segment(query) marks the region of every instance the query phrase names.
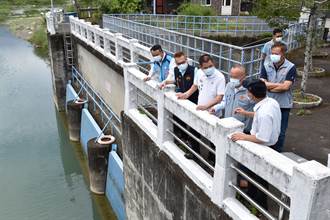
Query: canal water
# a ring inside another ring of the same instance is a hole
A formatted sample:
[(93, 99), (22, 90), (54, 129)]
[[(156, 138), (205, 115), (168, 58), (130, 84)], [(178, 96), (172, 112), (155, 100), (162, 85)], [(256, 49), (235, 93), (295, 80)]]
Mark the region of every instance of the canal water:
[(0, 220), (92, 220), (115, 219), (105, 197), (94, 196), (89, 191), (86, 162), (80, 147), (69, 141), (64, 116), (56, 111), (52, 98), (52, 88), (50, 68), (45, 61), (34, 54), (34, 49), (29, 43), (15, 37), (5, 28), (0, 26), (0, 155)]

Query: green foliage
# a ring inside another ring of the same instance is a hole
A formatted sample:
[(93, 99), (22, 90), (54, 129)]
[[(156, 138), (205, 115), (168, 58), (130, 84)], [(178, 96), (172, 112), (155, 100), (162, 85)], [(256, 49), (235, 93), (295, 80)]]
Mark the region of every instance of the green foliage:
[(45, 24), (43, 23), (42, 25), (38, 26), (38, 28), (33, 32), (32, 36), (29, 40), (33, 45), (34, 43), (36, 53), (41, 57), (47, 57), (48, 55), (48, 42), (46, 28)]
[(212, 7), (202, 6), (198, 4), (189, 3), (185, 3), (181, 5), (180, 6), (178, 9), (179, 14), (182, 15), (202, 16), (212, 16), (216, 15), (216, 13), (214, 9)]
[(2, 22), (6, 20), (10, 13), (10, 8), (8, 7), (2, 6), (4, 7), (0, 7), (0, 22)]
[(296, 20), (299, 18), (301, 9), (301, 0), (260, 0), (256, 1), (254, 9), (253, 14), (258, 16), (259, 17), (267, 20), (271, 26), (273, 26), (285, 28), (285, 27), (290, 20)]
[(101, 11), (104, 13), (132, 13), (137, 12), (140, 10), (141, 6), (141, 0), (99, 0), (98, 3), (99, 6)]

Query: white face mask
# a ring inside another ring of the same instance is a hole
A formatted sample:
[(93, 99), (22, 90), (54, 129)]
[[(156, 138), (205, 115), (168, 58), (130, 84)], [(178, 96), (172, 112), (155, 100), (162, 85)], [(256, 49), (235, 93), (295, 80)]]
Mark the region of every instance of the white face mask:
[(235, 87), (239, 87), (240, 85), (241, 84), (239, 79), (231, 78), (230, 77), (230, 81), (234, 86)]
[(282, 41), (282, 37), (278, 37), (276, 38), (275, 39), (276, 42), (281, 42)]
[(270, 58), (273, 63), (277, 63), (281, 60), (281, 56), (280, 55), (272, 54), (271, 53)]
[(207, 77), (208, 77), (214, 74), (215, 70), (215, 67), (209, 67), (211, 68), (203, 69), (203, 71)]
[(163, 59), (162, 58), (159, 54), (158, 56), (154, 56), (152, 59), (153, 62), (159, 62)]
[(188, 66), (188, 63), (186, 63), (178, 65), (178, 68), (181, 74), (182, 73), (183, 74), (186, 70)]

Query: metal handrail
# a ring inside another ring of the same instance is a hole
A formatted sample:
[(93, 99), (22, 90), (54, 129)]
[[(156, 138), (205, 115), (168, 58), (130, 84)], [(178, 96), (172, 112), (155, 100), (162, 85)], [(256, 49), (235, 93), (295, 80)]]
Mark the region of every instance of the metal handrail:
[(197, 153), (192, 149), (184, 142), (177, 136), (171, 131), (167, 129), (166, 131), (171, 135), (172, 135), (175, 140), (176, 140), (181, 144), (189, 151), (201, 161), (205, 165), (211, 170), (214, 172), (215, 170), (215, 168), (204, 159), (201, 155)]
[(271, 193), (264, 187), (254, 180), (249, 176), (246, 174), (241, 170), (235, 166), (236, 165), (231, 164), (231, 168), (235, 170), (235, 171), (241, 175), (254, 185), (260, 190), (270, 197), (272, 199), (281, 206), (285, 208), (288, 211), (290, 211), (290, 207)]
[(276, 218), (271, 215), (268, 211), (263, 208), (251, 198), (244, 192), (238, 187), (231, 182), (229, 182), (229, 186), (230, 186), (238, 193), (250, 203), (254, 206), (266, 217), (270, 220), (277, 220)]
[(169, 120), (176, 126), (182, 130), (196, 141), (204, 147), (210, 152), (214, 154), (215, 154), (215, 150), (214, 150), (209, 146), (203, 142), (198, 138), (186, 129), (173, 119), (168, 117), (168, 121)]
[[(107, 119), (110, 120), (113, 118), (116, 119), (117, 123), (120, 124), (121, 124), (121, 120), (120, 119), (113, 111), (94, 90), (90, 85), (82, 76), (76, 69), (73, 65), (72, 68), (72, 79), (73, 83), (75, 78), (79, 83), (82, 88), (84, 88), (84, 90), (93, 101), (94, 103), (100, 110)], [(115, 128), (119, 135), (121, 135), (121, 129), (118, 128), (116, 124), (112, 123), (113, 127)], [(95, 98), (96, 96), (101, 103), (100, 105)], [(110, 115), (103, 109), (105, 108), (110, 114)], [(89, 91), (90, 89), (92, 92), (92, 93)], [(88, 88), (88, 89), (86, 88), (87, 86)]]

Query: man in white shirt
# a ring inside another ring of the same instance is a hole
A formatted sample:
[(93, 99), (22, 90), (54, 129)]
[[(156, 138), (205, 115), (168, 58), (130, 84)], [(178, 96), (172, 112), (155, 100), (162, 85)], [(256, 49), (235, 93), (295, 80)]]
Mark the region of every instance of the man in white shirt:
[[(262, 80), (258, 80), (252, 82), (247, 85), (248, 93), (249, 98), (257, 102), (253, 108), (254, 112), (249, 112), (241, 108), (237, 108), (235, 112), (244, 116), (253, 117), (252, 127), (251, 131), (251, 135), (246, 134), (242, 133), (236, 133), (232, 135), (231, 139), (234, 141), (243, 140), (265, 145), (273, 148), (277, 141), (280, 133), (281, 123), (281, 112), (280, 107), (277, 101), (273, 99), (266, 96), (267, 90), (266, 84)], [(244, 178), (240, 180), (240, 187), (244, 188), (248, 187), (248, 195), (265, 209), (269, 208), (268, 207), (267, 200), (267, 196), (262, 192), (256, 188), (253, 184), (249, 184)], [(241, 166), (241, 169), (266, 189), (268, 188), (268, 183), (264, 180), (246, 168)]]
[(281, 111), (278, 102), (275, 100), (266, 96), (267, 88), (264, 82), (260, 80), (252, 82), (247, 86), (248, 92), (249, 97), (256, 102), (254, 109), (253, 107), (254, 112), (249, 112), (241, 108), (236, 108), (235, 112), (242, 115), (253, 117), (252, 129), (251, 130), (251, 135), (246, 134), (242, 133), (236, 133), (232, 135), (231, 139), (234, 141), (243, 140), (265, 145), (271, 147), (276, 144), (280, 133), (281, 123)]
[(222, 73), (218, 71), (215, 67), (214, 62), (211, 56), (207, 54), (201, 56), (199, 60), (200, 68), (197, 72), (195, 77), (193, 86), (187, 91), (183, 93), (177, 93), (178, 99), (187, 99), (195, 92), (199, 89), (199, 93), (197, 106), (197, 110), (208, 110), (215, 105), (221, 102), (223, 98), (225, 91), (225, 79)]

